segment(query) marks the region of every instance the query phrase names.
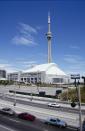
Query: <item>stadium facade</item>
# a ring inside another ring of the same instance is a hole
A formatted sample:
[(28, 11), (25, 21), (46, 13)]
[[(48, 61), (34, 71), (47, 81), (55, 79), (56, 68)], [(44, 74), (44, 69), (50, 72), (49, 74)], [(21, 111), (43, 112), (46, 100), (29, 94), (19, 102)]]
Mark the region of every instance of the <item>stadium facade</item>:
[(37, 65), (29, 69), (22, 72), (9, 73), (8, 76), (8, 80), (17, 81), (23, 82), (26, 83), (35, 83), (33, 84), (40, 83), (59, 84), (67, 84), (68, 82), (68, 76), (60, 69), (59, 68), (55, 63), (46, 63), (48, 64), (43, 64)]

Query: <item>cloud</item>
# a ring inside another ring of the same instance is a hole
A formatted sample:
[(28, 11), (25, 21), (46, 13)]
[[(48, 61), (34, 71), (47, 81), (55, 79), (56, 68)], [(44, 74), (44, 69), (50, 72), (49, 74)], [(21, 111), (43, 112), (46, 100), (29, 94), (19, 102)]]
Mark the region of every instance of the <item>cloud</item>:
[(71, 64), (74, 64), (80, 61), (81, 61), (81, 60), (80, 56), (74, 55), (65, 55), (64, 57), (64, 61), (65, 61)]
[(80, 47), (75, 45), (71, 45), (70, 48), (77, 50), (81, 49), (80, 48)]
[(64, 60), (67, 65), (67, 70), (69, 70), (69, 72), (80, 73), (84, 73), (85, 71), (85, 62), (82, 57), (75, 55), (65, 55)]
[(36, 29), (39, 30), (43, 29), (45, 27), (41, 26), (36, 26)]
[(22, 23), (18, 24), (20, 25), (20, 32), (24, 34), (25, 32), (25, 34), (29, 33), (34, 34), (32, 33), (37, 34), (37, 30), (31, 26), (27, 24)]
[(9, 73), (18, 72), (19, 70), (17, 68), (11, 67), (10, 68), (6, 68), (7, 73)]
[(33, 45), (31, 46), (35, 45), (39, 45), (38, 44), (36, 41), (35, 35), (38, 33), (37, 30), (29, 25), (23, 23), (19, 23), (18, 32), (17, 31), (18, 36), (17, 34), (14, 38), (13, 36), (12, 43), (18, 45), (30, 46)]
[(24, 65), (25, 69), (28, 69), (33, 67), (37, 64), (28, 64), (26, 65), (27, 64)]
[(64, 58), (65, 61), (69, 63), (76, 63), (77, 62), (75, 58), (74, 58), (68, 57), (70, 58)]
[(10, 64), (5, 63), (7, 64), (2, 63), (1, 65), (0, 63), (0, 68), (4, 68), (3, 69), (7, 67), (10, 67)]
[(28, 61), (24, 60), (18, 60), (17, 63), (22, 65), (23, 69), (26, 68), (30, 68), (36, 65), (38, 63), (36, 61), (32, 61), (26, 60)]
[(19, 70), (18, 69), (14, 67), (13, 66), (13, 65), (5, 63), (1, 63), (0, 65), (0, 69), (3, 69), (7, 71), (7, 73), (11, 72), (15, 72)]
[(26, 60), (28, 61), (24, 60), (18, 60), (17, 63), (24, 65), (32, 64), (36, 64), (37, 62), (36, 61), (32, 61)]
[(27, 60), (23, 58), (18, 58), (12, 63), (8, 62), (5, 60), (0, 59), (0, 69), (3, 69), (7, 71), (7, 73), (11, 73), (25, 70), (26, 69), (31, 68), (37, 64), (37, 61), (31, 61), (33, 60), (29, 61), (31, 60)]
[(27, 64), (35, 64), (37, 62), (35, 61), (25, 61), (22, 63)]
[(14, 44), (19, 45), (25, 45), (29, 46), (33, 45), (37, 45), (37, 44), (33, 39), (27, 38), (23, 36), (15, 36), (12, 40)]

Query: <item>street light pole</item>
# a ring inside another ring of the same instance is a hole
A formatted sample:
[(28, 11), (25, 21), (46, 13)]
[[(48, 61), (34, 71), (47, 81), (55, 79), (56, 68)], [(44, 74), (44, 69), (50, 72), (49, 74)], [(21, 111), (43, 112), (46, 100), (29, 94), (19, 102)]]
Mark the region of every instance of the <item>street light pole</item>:
[(31, 89), (31, 100), (30, 98), (31, 102), (33, 99), (32, 90), (32, 86)]
[[(16, 87), (14, 87), (14, 106), (16, 106)], [(15, 84), (15, 86), (16, 86), (16, 85)]]
[[(81, 98), (80, 87), (79, 83), (80, 75), (78, 74), (76, 75), (71, 75), (71, 79), (74, 79), (75, 81), (75, 85), (77, 93), (78, 99), (79, 112), (79, 123), (80, 131), (82, 131), (82, 122), (81, 113), (82, 115), (81, 110)], [(76, 82), (77, 78), (78, 80), (78, 85)]]
[[(79, 121), (80, 127), (80, 131), (82, 131), (82, 123), (81, 114), (82, 116), (81, 109), (81, 95), (80, 91), (80, 87), (79, 85), (78, 87), (78, 94), (79, 104), (78, 102), (79, 108)], [(79, 82), (78, 80), (78, 86), (79, 84)]]
[(37, 88), (38, 94), (39, 92), (39, 72), (38, 70), (37, 77), (37, 82), (38, 80)]

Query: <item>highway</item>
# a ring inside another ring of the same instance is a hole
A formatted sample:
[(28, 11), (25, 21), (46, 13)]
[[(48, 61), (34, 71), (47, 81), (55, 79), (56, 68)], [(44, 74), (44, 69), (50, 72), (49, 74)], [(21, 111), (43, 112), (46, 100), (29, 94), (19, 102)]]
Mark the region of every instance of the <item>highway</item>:
[(16, 131), (11, 128), (7, 126), (0, 123), (0, 131)]
[(17, 119), (19, 118), (14, 118), (9, 116), (1, 115), (0, 113), (0, 131), (64, 131), (62, 130), (67, 131), (75, 131), (72, 129), (67, 129), (69, 128), (64, 129), (56, 127), (51, 125), (47, 125), (42, 122), (38, 120), (36, 120), (33, 122), (23, 120)]
[[(46, 120), (49, 116), (52, 117), (60, 118), (62, 120), (66, 121), (68, 125), (75, 127), (78, 127), (79, 125), (79, 115), (74, 113), (70, 113), (61, 111), (53, 110), (41, 108), (34, 106), (36, 107), (27, 105), (24, 104), (21, 104), (17, 103), (15, 107), (13, 104), (13, 102), (2, 100), (0, 100), (0, 108), (5, 107), (9, 107), (16, 111), (17, 113), (22, 112), (28, 112), (34, 115), (39, 119), (44, 120)], [(85, 115), (83, 115), (82, 117), (82, 121), (84, 119)]]
[[(61, 119), (66, 121), (69, 124), (67, 125), (78, 127), (79, 125), (79, 118), (78, 109), (72, 109), (70, 106), (70, 109), (68, 104), (58, 103), (62, 105), (61, 106), (60, 108), (56, 108), (48, 107), (47, 105), (49, 101), (47, 100), (48, 101), (44, 100), (46, 101), (40, 100), (34, 100), (34, 96), (32, 101), (31, 102), (29, 97), (26, 97), (28, 98), (22, 96), (16, 95), (16, 97), (14, 97), (14, 93), (12, 94), (11, 94), (7, 91), (9, 91), (9, 88), (6, 88), (6, 90), (1, 88), (0, 99), (1, 99), (0, 102), (0, 107), (3, 107), (8, 106), (15, 110), (15, 111), (20, 112), (24, 112), (22, 111), (32, 113), (34, 115), (39, 119), (44, 120), (48, 117), (50, 116), (53, 117), (57, 117)], [(85, 110), (82, 110), (82, 120), (84, 119), (85, 115)], [(12, 105), (14, 104), (14, 100), (16, 99), (16, 106)]]
[[(42, 130), (38, 127), (33, 124), (29, 123), (31, 122), (28, 123), (24, 121), (20, 120), (16, 118), (9, 117), (2, 115), (0, 115), (0, 124), (4, 125), (2, 126), (6, 128), (4, 129), (7, 129), (11, 131), (13, 130), (14, 131), (44, 131)], [(1, 130), (0, 129), (0, 131), (1, 131)]]
[[(56, 108), (50, 107), (47, 106), (48, 102), (44, 102), (42, 103), (41, 101), (37, 100), (39, 101), (32, 100), (31, 102), (29, 98), (29, 101), (28, 99), (20, 98), (16, 96), (16, 102), (21, 104), (33, 106), (36, 107), (34, 106), (46, 109), (54, 110), (61, 111), (74, 113), (78, 114), (79, 110), (78, 112), (78, 109), (67, 107), (69, 106), (66, 107), (67, 104), (58, 103), (62, 106), (60, 108)], [(9, 101), (14, 102), (14, 98), (15, 100), (14, 95), (12, 96), (5, 95), (4, 97), (0, 96), (0, 99), (3, 99)], [(82, 110), (82, 114), (85, 114), (85, 110)]]

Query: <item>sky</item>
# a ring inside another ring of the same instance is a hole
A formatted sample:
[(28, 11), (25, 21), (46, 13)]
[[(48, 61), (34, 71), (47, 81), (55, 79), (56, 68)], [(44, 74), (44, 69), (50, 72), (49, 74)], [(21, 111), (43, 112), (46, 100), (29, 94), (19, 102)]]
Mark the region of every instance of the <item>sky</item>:
[(68, 74), (78, 73), (83, 74), (85, 74), (85, 1), (83, 0), (13, 0), (15, 1), (8, 0), (10, 1), (1, 0), (0, 3), (0, 68), (6, 69), (8, 71), (6, 72), (20, 71), (25, 70), (35, 65), (47, 63), (47, 50), (48, 46), (47, 41), (46, 34), (48, 30), (48, 25), (47, 21), (48, 17), (48, 12), (50, 12), (51, 21), (52, 43), (52, 62), (57, 64), (59, 68), (60, 68), (65, 72)]

